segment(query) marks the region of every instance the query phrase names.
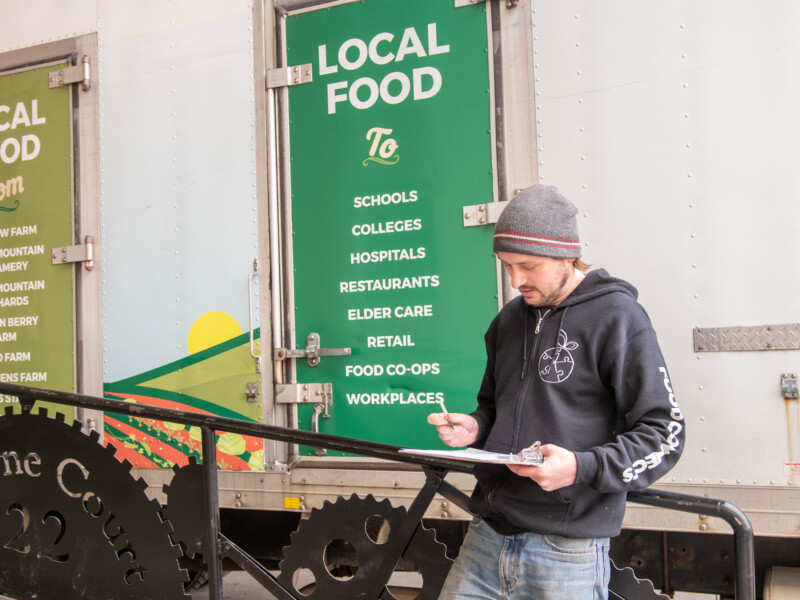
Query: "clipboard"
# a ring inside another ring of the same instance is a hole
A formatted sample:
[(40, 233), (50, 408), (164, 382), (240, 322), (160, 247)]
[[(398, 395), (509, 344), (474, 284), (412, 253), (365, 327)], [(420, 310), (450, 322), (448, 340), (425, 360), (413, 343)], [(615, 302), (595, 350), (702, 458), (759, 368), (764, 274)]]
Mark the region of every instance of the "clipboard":
[(453, 459), (473, 462), (499, 464), (519, 464), (529, 466), (541, 466), (544, 461), (538, 443), (517, 453), (499, 453), (470, 448), (459, 450), (432, 450), (401, 448), (400, 453)]

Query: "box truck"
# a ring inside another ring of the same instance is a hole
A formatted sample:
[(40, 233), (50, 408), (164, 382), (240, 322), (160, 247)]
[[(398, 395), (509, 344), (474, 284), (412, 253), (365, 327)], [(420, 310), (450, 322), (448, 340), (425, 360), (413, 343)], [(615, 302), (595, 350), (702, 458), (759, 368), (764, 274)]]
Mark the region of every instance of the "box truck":
[[(800, 99), (800, 5), (785, 1), (405, 0), (59, 1), (8, 0), (0, 10), (0, 381), (408, 447), (442, 447), (425, 416), (441, 410), (471, 412), (484, 367), (483, 332), (513, 292), (491, 250), (493, 223), (514, 192), (535, 183), (554, 185), (577, 205), (584, 260), (634, 283), (658, 334), (689, 433), (683, 459), (656, 487), (726, 501), (740, 507), (754, 524), (758, 594), (800, 593), (791, 580), (800, 562), (800, 414), (798, 403), (800, 285), (795, 273), (798, 254)], [(223, 529), (267, 563), (276, 562), (298, 520), (352, 495), (360, 512), (376, 510), (368, 496), (408, 506), (424, 476), (412, 466), (234, 433), (218, 438)], [(665, 592), (684, 590), (731, 596), (730, 528), (712, 516), (677, 513), (631, 503), (612, 554)], [(180, 470), (202, 456), (199, 428), (97, 411), (50, 406), (92, 430), (148, 483), (147, 494), (170, 507), (165, 489)], [(470, 515), (444, 498), (424, 515), (455, 548)], [(449, 476), (453, 486), (469, 494), (471, 475)], [(7, 393), (1, 401), (18, 414), (19, 399)], [(258, 535), (260, 525), (281, 535)]]

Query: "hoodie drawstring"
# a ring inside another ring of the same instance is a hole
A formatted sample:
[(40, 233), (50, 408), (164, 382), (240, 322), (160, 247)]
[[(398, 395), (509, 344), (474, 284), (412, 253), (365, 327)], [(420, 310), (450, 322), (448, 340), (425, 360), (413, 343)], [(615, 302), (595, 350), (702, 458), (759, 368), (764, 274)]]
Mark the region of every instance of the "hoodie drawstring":
[(523, 348), (523, 359), (522, 364), (521, 379), (524, 380), (528, 369), (528, 327), (529, 311), (528, 306), (522, 303), (524, 327)]
[(554, 371), (556, 368), (556, 364), (561, 353), (565, 346), (565, 344), (560, 343), (560, 334), (563, 329), (566, 313), (569, 307), (564, 307), (559, 321), (559, 325), (556, 331), (556, 339), (554, 345), (554, 351), (553, 356), (550, 363)]

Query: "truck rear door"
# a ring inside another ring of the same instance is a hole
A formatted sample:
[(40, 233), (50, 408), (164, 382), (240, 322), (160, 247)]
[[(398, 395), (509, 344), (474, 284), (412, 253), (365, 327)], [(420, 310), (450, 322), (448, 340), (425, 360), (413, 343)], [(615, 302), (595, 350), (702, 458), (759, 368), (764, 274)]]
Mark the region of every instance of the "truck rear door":
[[(0, 310), (0, 377), (2, 381), (65, 391), (99, 391), (83, 384), (99, 362), (99, 351), (90, 344), (78, 349), (78, 339), (91, 342), (93, 333), (79, 331), (87, 325), (85, 315), (98, 300), (96, 273), (91, 273), (96, 232), (90, 221), (97, 216), (91, 201), (97, 197), (89, 181), (96, 173), (88, 154), (80, 176), (75, 167), (97, 129), (91, 117), (95, 98), (91, 85), (91, 64), (94, 38), (88, 37), (7, 53), (0, 57)], [(2, 397), (2, 403), (19, 409), (18, 398)], [(61, 407), (57, 410), (72, 414), (73, 410)]]
[(297, 403), (297, 425), (303, 429), (406, 446), (434, 447), (440, 444), (434, 429), (424, 422), (430, 412), (473, 410), (484, 367), (483, 332), (498, 308), (496, 262), (491, 249), (492, 227), (466, 227), (464, 207), (491, 202), (494, 196), (491, 58), (486, 8), (483, 4), (455, 7), (452, 0), (366, 0), (288, 12), (282, 22), (286, 65), (304, 82), (288, 87), (288, 135), (286, 153), (290, 183), (285, 189), (285, 343), (276, 353), (288, 366), (285, 385), (279, 386), (278, 401)]

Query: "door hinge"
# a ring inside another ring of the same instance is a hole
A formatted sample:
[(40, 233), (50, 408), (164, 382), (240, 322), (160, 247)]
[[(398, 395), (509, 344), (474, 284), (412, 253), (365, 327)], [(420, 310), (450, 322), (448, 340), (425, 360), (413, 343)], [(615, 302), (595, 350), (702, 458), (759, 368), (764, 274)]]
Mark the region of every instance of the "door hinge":
[(503, 210), (509, 201), (502, 201), (500, 202), (492, 202), (484, 204), (466, 206), (462, 207), (463, 226), (466, 227), (483, 225), (496, 223)]
[(320, 348), (320, 335), (312, 332), (307, 337), (307, 347), (303, 349), (276, 348), (274, 354), (276, 361), (280, 361), (295, 358), (306, 358), (310, 367), (314, 367), (318, 365), (322, 356), (349, 356), (351, 353), (351, 348), (347, 347), (335, 348)]
[(84, 262), (86, 270), (92, 270), (94, 263), (94, 240), (92, 236), (86, 236), (84, 239), (84, 244), (80, 244), (71, 246), (52, 248), (52, 265), (79, 262)]
[(88, 91), (91, 86), (91, 69), (89, 56), (84, 55), (80, 64), (50, 72), (49, 75), (49, 87), (54, 88), (81, 82), (83, 91)]
[(286, 67), (267, 70), (267, 81), (266, 85), (267, 89), (310, 83), (313, 79), (311, 62), (306, 64), (290, 67)]
[[(319, 418), (330, 419), (329, 407), (333, 400), (332, 383), (306, 383), (302, 384), (277, 384), (275, 399), (278, 404), (314, 404), (311, 424), (311, 432), (320, 433)], [(323, 448), (316, 448), (314, 453), (318, 456), (324, 456), (327, 451)]]
[(276, 403), (283, 404), (317, 403), (329, 404), (332, 399), (332, 383), (297, 383), (295, 384), (277, 384), (275, 399)]

